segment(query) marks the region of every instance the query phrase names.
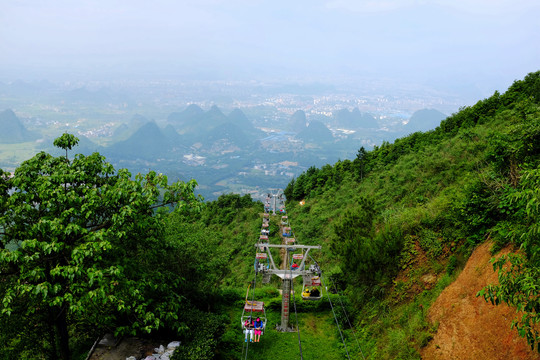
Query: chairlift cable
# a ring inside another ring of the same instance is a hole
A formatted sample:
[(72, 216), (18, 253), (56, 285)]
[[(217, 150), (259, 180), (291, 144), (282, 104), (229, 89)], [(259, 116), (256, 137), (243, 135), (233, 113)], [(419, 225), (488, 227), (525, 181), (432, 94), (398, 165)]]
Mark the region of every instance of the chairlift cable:
[(351, 329), (352, 329), (354, 337), (363, 359), (365, 360), (365, 356), (364, 355), (361, 347), (357, 338), (355, 329), (354, 328), (351, 323), (344, 305), (341, 299), (341, 297), (336, 287), (334, 282), (332, 280), (332, 287), (333, 285), (335, 291), (338, 296), (338, 298), (342, 307), (343, 312)]
[[(251, 302), (252, 306), (253, 306), (255, 299), (254, 301), (255, 295), (255, 291), (257, 280), (257, 273), (255, 270), (255, 274), (253, 284), (254, 285), (252, 291), (252, 300)], [(244, 341), (246, 350), (245, 355), (245, 359), (247, 360), (248, 353), (249, 347), (249, 343), (252, 341), (251, 336), (254, 336), (254, 334), (252, 335), (250, 335), (250, 342)], [(251, 309), (251, 318), (252, 320), (253, 312), (253, 307)], [(248, 293), (247, 295), (246, 293), (246, 303), (247, 301)], [(248, 287), (248, 292), (249, 290), (249, 285)], [(246, 335), (246, 340), (247, 338), (247, 333)]]
[(333, 314), (337, 326), (344, 346), (347, 354), (348, 359), (350, 360), (350, 354), (349, 354), (347, 346), (344, 339), (343, 334), (339, 325), (339, 321), (338, 320), (329, 294), (328, 289), (324, 283), (322, 276), (321, 277), (321, 282), (326, 291), (328, 298)]
[[(293, 297), (292, 295), (295, 315), (295, 319), (298, 338), (299, 347), (300, 357), (303, 360), (303, 355), (301, 343), (300, 328), (298, 322), (297, 307), (296, 309), (295, 293), (294, 286), (292, 287), (293, 293)], [(290, 234), (292, 235), (293, 233), (292, 228), (290, 223), (287, 218), (287, 225), (290, 229)], [(291, 285), (293, 285), (294, 284), (292, 279), (293, 279), (292, 267), (290, 267)], [(290, 260), (293, 261), (293, 259)]]
[[(300, 358), (303, 360), (303, 355), (302, 351), (300, 333), (300, 329), (298, 323), (298, 319), (296, 306), (295, 297), (294, 286), (293, 288), (293, 302), (295, 314), (296, 327), (297, 329), (298, 339), (300, 355)], [(290, 270), (291, 274), (291, 280), (292, 278), (292, 269)], [(291, 282), (291, 286), (293, 284), (292, 280)]]

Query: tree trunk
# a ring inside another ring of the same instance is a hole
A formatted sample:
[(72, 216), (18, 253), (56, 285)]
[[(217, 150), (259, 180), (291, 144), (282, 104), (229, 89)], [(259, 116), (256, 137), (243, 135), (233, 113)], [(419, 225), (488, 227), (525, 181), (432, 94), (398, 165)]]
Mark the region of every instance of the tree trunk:
[(56, 330), (58, 335), (60, 352), (60, 356), (62, 360), (71, 360), (71, 355), (69, 347), (69, 336), (67, 323), (66, 314), (65, 310), (59, 309), (60, 312), (56, 318), (55, 323)]
[(47, 324), (48, 332), (50, 347), (48, 350), (48, 359), (52, 360), (56, 360), (58, 358), (57, 353), (57, 345), (55, 327), (53, 324), (54, 322), (54, 314), (52, 310), (50, 310), (49, 313), (49, 323)]

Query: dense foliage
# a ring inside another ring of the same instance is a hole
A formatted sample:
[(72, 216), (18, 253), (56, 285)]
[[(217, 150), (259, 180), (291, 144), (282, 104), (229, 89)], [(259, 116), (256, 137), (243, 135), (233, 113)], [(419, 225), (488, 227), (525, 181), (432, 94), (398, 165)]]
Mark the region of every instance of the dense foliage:
[[(300, 244), (324, 246), (316, 255), (335, 302), (345, 294), (343, 312), (337, 315), (337, 322), (345, 326), (345, 307), (359, 335), (354, 340), (350, 330), (338, 334), (326, 303), (297, 303), (303, 340), (313, 347), (304, 354), (315, 354), (320, 344), (331, 350), (330, 359), (346, 355), (338, 339), (359, 345), (353, 354), (374, 358), (419, 358), (420, 349), (429, 342), (434, 331), (424, 312), (459, 270), (474, 247), (487, 239), (495, 241), (495, 251), (510, 243), (517, 251), (495, 262), (501, 284), (487, 287), (478, 294), (495, 304), (506, 303), (522, 311), (514, 324), (530, 345), (540, 350), (538, 328), (539, 293), (540, 173), (540, 71), (515, 82), (504, 94), (496, 94), (445, 119), (435, 131), (414, 133), (391, 144), (386, 142), (370, 151), (360, 147), (355, 160), (345, 160), (318, 168), (312, 167), (289, 183), (285, 191), (291, 227)], [(68, 358), (89, 340), (109, 330), (121, 334), (157, 333), (171, 335), (183, 341), (175, 359), (239, 358), (243, 343), (238, 324), (247, 285), (253, 282), (255, 244), (260, 235), (262, 204), (246, 196), (227, 194), (203, 205), (192, 195), (195, 182), (168, 184), (165, 177), (152, 172), (134, 177), (126, 170), (115, 171), (100, 154), (68, 156), (78, 139), (66, 134), (54, 142), (67, 153), (57, 158), (42, 152), (22, 164), (12, 175), (0, 170), (0, 297), (0, 341), (3, 345), (0, 358)], [(260, 357), (291, 358), (298, 339), (268, 332), (261, 347), (252, 350)], [(269, 322), (279, 323), (279, 282), (275, 279), (265, 287), (259, 287), (253, 292), (267, 303)], [(270, 242), (281, 241), (278, 235), (280, 216), (274, 216), (270, 226)], [(422, 280), (428, 274), (434, 282)]]
[[(494, 266), (506, 270), (500, 272), (500, 286), (489, 286), (482, 294), (496, 304), (505, 302), (523, 311), (523, 315), (515, 323), (521, 335), (526, 337), (532, 347), (538, 344), (539, 275), (538, 250), (538, 175), (540, 160), (540, 71), (515, 82), (503, 95), (497, 93), (443, 120), (437, 129), (424, 133), (415, 133), (392, 143), (384, 143), (370, 151), (361, 148), (353, 161), (343, 161), (319, 169), (311, 168), (290, 182), (286, 191), (292, 216), (302, 222), (296, 226), (298, 236), (316, 242), (329, 242), (333, 251), (326, 255), (329, 262), (335, 264), (330, 274), (340, 281), (358, 307), (366, 309), (369, 299), (401, 299), (422, 283), (416, 282), (421, 272), (404, 283), (393, 282), (398, 270), (412, 269), (420, 250), (430, 259), (423, 271), (440, 273), (446, 267), (451, 274), (476, 244), (488, 238), (495, 240), (497, 249), (511, 242), (524, 252), (500, 259)], [(385, 355), (392, 357), (399, 356), (399, 352)], [(305, 200), (305, 205), (297, 205), (299, 200)]]
[(178, 315), (184, 304), (182, 291), (183, 281), (174, 265), (167, 264), (175, 248), (172, 242), (162, 244), (166, 212), (154, 211), (158, 207), (171, 204), (179, 208), (196, 208), (198, 201), (193, 192), (196, 182), (167, 184), (167, 177), (152, 172), (132, 178), (130, 173), (125, 170), (116, 171), (97, 153), (87, 156), (77, 155), (72, 159), (68, 159), (68, 152), (79, 140), (70, 134), (65, 134), (54, 143), (66, 151), (66, 156), (55, 157), (43, 152), (25, 162), (10, 176), (4, 172), (1, 181), (2, 200), (0, 207), (1, 248), (0, 252), (2, 341), (6, 346), (1, 353), (12, 358), (21, 353), (30, 358), (40, 353), (42, 357), (69, 359), (71, 352), (69, 339), (71, 333), (86, 333), (95, 336), (107, 330), (119, 334), (149, 332), (166, 326), (181, 332), (184, 326)]

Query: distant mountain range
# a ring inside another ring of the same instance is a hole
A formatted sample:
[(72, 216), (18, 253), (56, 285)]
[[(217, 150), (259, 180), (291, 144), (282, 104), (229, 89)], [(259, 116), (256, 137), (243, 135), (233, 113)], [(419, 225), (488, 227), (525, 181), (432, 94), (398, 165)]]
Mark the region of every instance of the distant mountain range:
[(15, 114), (12, 110), (8, 109), (0, 113), (0, 143), (9, 144), (13, 144), (37, 140), (40, 136), (34, 132), (28, 131), (19, 118)]
[(425, 132), (434, 129), (439, 126), (441, 121), (445, 119), (448, 116), (438, 110), (432, 109), (423, 109), (415, 112), (413, 114), (404, 128), (411, 133), (421, 131)]
[(291, 117), (289, 120), (288, 124), (288, 128), (289, 130), (294, 132), (299, 133), (307, 128), (307, 121), (306, 117), (305, 112), (301, 110), (297, 110)]
[(174, 129), (167, 128), (167, 131), (164, 131), (158, 127), (156, 123), (152, 121), (148, 121), (140, 127), (127, 139), (116, 143), (106, 148), (105, 152), (110, 154), (115, 157), (120, 157), (128, 159), (153, 159), (163, 157), (165, 153), (169, 153), (177, 146), (183, 146), (175, 141), (181, 140), (178, 134)]
[(312, 120), (309, 124), (305, 129), (298, 133), (296, 137), (306, 142), (321, 143), (325, 143), (332, 142), (334, 139), (332, 133), (325, 124), (317, 120)]
[(213, 106), (206, 112), (197, 105), (191, 104), (184, 111), (171, 113), (167, 119), (168, 125), (162, 129), (154, 122), (139, 115), (134, 116), (130, 125), (123, 124), (115, 130), (114, 136), (121, 140), (106, 148), (105, 152), (113, 156), (119, 156), (131, 159), (139, 158), (144, 159), (162, 157), (167, 153), (185, 153), (190, 152), (190, 148), (195, 147), (199, 153), (210, 153), (231, 152), (248, 149), (254, 144), (256, 140), (262, 138), (265, 134), (254, 126), (240, 109), (235, 109), (227, 117), (217, 106)]
[(378, 128), (378, 124), (375, 118), (371, 115), (367, 113), (361, 113), (358, 108), (354, 108), (351, 112), (347, 109), (341, 109), (334, 113), (334, 121), (336, 126), (354, 130), (370, 128)]
[(226, 124), (231, 124), (235, 125), (247, 135), (253, 135), (264, 136), (264, 133), (256, 129), (252, 123), (240, 109), (234, 109), (227, 117), (218, 107), (214, 105), (206, 112), (195, 104), (191, 104), (183, 112), (173, 112), (168, 116), (167, 121), (170, 124), (182, 135), (186, 135), (199, 141), (203, 141), (205, 136), (216, 128)]
[[(251, 119), (240, 109), (235, 109), (226, 114), (216, 105), (205, 111), (197, 105), (191, 104), (182, 111), (170, 113), (166, 121), (158, 122), (139, 114), (134, 115), (126, 122), (116, 127), (108, 138), (99, 139), (109, 146), (99, 145), (75, 130), (75, 134), (80, 140), (75, 153), (89, 154), (97, 151), (116, 167), (128, 168), (134, 173), (151, 169), (179, 178), (196, 178), (201, 184), (200, 190), (207, 196), (214, 196), (220, 191), (237, 191), (242, 186), (275, 186), (275, 182), (285, 182), (287, 178), (312, 165), (321, 166), (325, 163), (353, 157), (359, 147), (363, 144), (377, 143), (410, 132), (431, 130), (438, 126), (445, 115), (435, 110), (424, 109), (415, 113), (404, 126), (398, 118), (395, 127), (389, 131), (380, 129), (374, 117), (357, 109), (336, 111), (332, 117), (312, 115), (308, 117), (304, 111), (298, 110), (288, 117), (275, 117), (275, 113), (269, 113), (258, 125), (272, 130), (266, 132), (256, 128)], [(24, 127), (32, 122), (21, 121), (11, 109), (0, 112), (0, 144), (14, 144), (44, 139), (31, 145), (31, 149), (56, 153), (59, 149), (52, 147), (52, 138), (60, 135), (47, 132), (38, 135)], [(73, 94), (82, 98), (97, 94), (78, 89)], [(10, 153), (3, 152), (4, 162), (12, 166)], [(43, 122), (36, 121), (36, 129), (43, 127)], [(93, 136), (105, 136), (97, 132), (87, 132)]]

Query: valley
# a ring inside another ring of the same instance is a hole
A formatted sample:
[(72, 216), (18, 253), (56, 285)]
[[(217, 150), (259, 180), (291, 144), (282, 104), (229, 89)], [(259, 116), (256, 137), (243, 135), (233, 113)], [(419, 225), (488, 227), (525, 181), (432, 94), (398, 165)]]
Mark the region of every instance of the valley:
[[(423, 108), (435, 107), (449, 113), (457, 109), (463, 99), (434, 91), (418, 90), (415, 96), (395, 94), (396, 90), (374, 87), (373, 95), (360, 86), (356, 88), (309, 85), (279, 85), (260, 83), (245, 83), (225, 84), (213, 82), (192, 84), (176, 84), (168, 82), (54, 84), (49, 82), (27, 83), (19, 82), (0, 83), (0, 130), (7, 138), (0, 141), (0, 167), (11, 171), (30, 154), (40, 151), (54, 151), (49, 141), (64, 132), (75, 133), (81, 140), (77, 151), (86, 154), (97, 151), (104, 154), (116, 168), (127, 168), (134, 174), (152, 169), (165, 174), (175, 180), (197, 179), (199, 186), (197, 191), (207, 199), (213, 199), (224, 193), (252, 194), (256, 198), (270, 188), (283, 188), (293, 178), (313, 166), (318, 167), (341, 160), (354, 159), (360, 146), (369, 149), (413, 131), (434, 129), (446, 115), (438, 110), (427, 110)], [(9, 127), (12, 122), (29, 134), (16, 136), (15, 130)]]

